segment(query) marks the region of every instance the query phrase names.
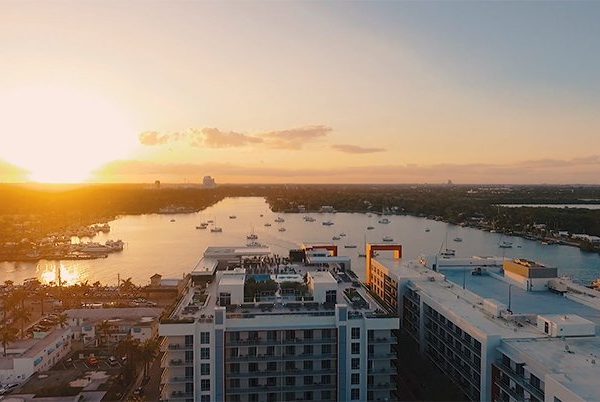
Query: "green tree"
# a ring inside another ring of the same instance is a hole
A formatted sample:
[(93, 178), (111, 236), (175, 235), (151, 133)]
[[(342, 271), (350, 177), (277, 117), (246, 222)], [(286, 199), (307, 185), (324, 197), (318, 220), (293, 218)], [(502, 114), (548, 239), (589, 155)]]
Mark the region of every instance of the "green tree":
[(69, 317), (66, 313), (62, 313), (58, 315), (57, 319), (58, 323), (62, 329), (68, 323)]
[(25, 325), (31, 318), (31, 313), (28, 309), (21, 307), (16, 310), (14, 314), (14, 318), (15, 320), (20, 322), (21, 326), (21, 337), (24, 337), (24, 329)]
[(108, 338), (109, 336), (112, 332), (112, 327), (109, 321), (107, 320), (103, 320), (96, 328), (97, 331), (101, 334), (99, 338), (99, 346), (103, 345), (108, 342)]
[(158, 354), (160, 346), (158, 340), (154, 339), (147, 339), (139, 345), (139, 359), (143, 362), (144, 366), (144, 377), (148, 377), (148, 373), (150, 364)]
[(3, 355), (6, 356), (7, 345), (12, 342), (16, 341), (17, 339), (17, 329), (11, 326), (6, 325), (1, 327), (0, 328), (0, 343), (2, 343), (3, 349)]

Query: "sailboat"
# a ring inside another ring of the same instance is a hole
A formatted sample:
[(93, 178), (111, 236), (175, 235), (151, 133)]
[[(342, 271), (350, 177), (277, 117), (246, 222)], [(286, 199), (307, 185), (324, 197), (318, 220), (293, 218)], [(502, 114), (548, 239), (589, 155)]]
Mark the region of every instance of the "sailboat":
[(454, 249), (449, 249), (447, 246), (447, 231), (445, 240), (440, 247), (439, 256), (443, 258), (447, 258), (454, 257), (456, 252)]
[(364, 240), (363, 244), (362, 251), (358, 253), (358, 257), (361, 258), (366, 258), (366, 232), (364, 235)]

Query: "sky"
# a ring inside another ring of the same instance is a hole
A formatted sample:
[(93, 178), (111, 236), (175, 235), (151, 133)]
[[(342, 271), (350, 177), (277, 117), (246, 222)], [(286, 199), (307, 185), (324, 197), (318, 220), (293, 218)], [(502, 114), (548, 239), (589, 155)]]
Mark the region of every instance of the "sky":
[(451, 180), (457, 183), (600, 183), (600, 75), (600, 2), (450, 2), (340, 2), (299, 2), (6, 1), (0, 2), (0, 181), (79, 182), (199, 182), (204, 175), (213, 175), (219, 183), (433, 183)]

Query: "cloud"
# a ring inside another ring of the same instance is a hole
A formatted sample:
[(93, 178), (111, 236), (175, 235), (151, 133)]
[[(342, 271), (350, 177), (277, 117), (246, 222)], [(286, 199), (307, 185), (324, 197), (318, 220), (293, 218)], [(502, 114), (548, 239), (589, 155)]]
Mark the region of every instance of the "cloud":
[(179, 140), (181, 137), (181, 133), (161, 134), (155, 131), (147, 131), (149, 132), (144, 132), (139, 135), (139, 140), (141, 144), (149, 146), (161, 145)]
[(269, 147), (283, 149), (300, 149), (308, 142), (316, 140), (327, 136), (332, 130), (332, 128), (324, 125), (314, 125), (312, 126), (307, 126), (285, 130), (273, 131), (260, 134), (261, 137), (264, 138), (266, 143)]
[(223, 132), (216, 128), (204, 128), (200, 131), (203, 136), (202, 141), (195, 144), (197, 146), (203, 145), (212, 148), (220, 148), (239, 147), (263, 142), (262, 138), (251, 136), (244, 134), (231, 131), (229, 132)]
[(30, 172), (27, 170), (2, 160), (0, 160), (0, 182), (23, 182), (27, 181)]
[(199, 164), (190, 163), (161, 164), (152, 162), (132, 161), (119, 161), (111, 163), (96, 173), (96, 181), (129, 182), (152, 182), (156, 179), (167, 182), (199, 181), (201, 177), (208, 174), (217, 177), (219, 182), (242, 183), (407, 183), (441, 183), (451, 179), (456, 183), (523, 184), (545, 183), (552, 184), (571, 184), (575, 183), (600, 184), (600, 155), (564, 160), (552, 160), (525, 161), (512, 164), (445, 164), (423, 165), (408, 164), (356, 166), (333, 168), (291, 168), (275, 166), (216, 163)]
[(157, 146), (180, 141), (185, 141), (190, 145), (196, 147), (223, 148), (241, 147), (255, 145), (262, 145), (270, 148), (281, 149), (300, 149), (307, 143), (327, 136), (333, 129), (323, 125), (314, 125), (282, 130), (265, 132), (261, 132), (254, 134), (248, 134), (232, 131), (223, 131), (217, 128), (193, 128), (189, 129), (184, 132), (178, 132), (167, 134), (151, 131), (140, 134), (139, 140), (142, 145), (151, 146)]
[(335, 144), (330, 147), (341, 152), (353, 154), (363, 154), (383, 152), (387, 150), (383, 148), (369, 147), (364, 147), (355, 145), (345, 144)]

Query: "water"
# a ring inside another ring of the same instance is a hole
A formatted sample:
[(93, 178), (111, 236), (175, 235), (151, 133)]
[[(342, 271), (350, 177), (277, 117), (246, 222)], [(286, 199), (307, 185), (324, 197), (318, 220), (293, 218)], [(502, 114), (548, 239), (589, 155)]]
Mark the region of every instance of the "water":
[(499, 206), (504, 207), (512, 208), (527, 207), (533, 207), (554, 208), (575, 208), (595, 210), (600, 209), (600, 204), (499, 204)]
[[(159, 273), (168, 278), (179, 278), (192, 269), (206, 247), (212, 245), (246, 245), (246, 237), (253, 229), (259, 237), (258, 241), (269, 245), (274, 253), (286, 255), (289, 249), (297, 247), (304, 242), (331, 242), (333, 236), (346, 233), (336, 244), (340, 245), (339, 254), (352, 256), (354, 270), (363, 278), (365, 259), (357, 256), (364, 249), (365, 233), (368, 241), (381, 243), (384, 236), (389, 236), (403, 245), (404, 258), (415, 258), (422, 254), (438, 253), (447, 235), (449, 248), (457, 249), (457, 256), (490, 255), (527, 258), (558, 267), (560, 274), (567, 274), (583, 281), (590, 281), (600, 276), (600, 255), (581, 251), (573, 246), (542, 245), (538, 242), (448, 224), (410, 216), (389, 216), (391, 224), (377, 224), (378, 217), (374, 215), (344, 213), (330, 214), (308, 214), (316, 218), (316, 222), (305, 222), (302, 214), (274, 214), (262, 198), (228, 198), (197, 214), (124, 216), (110, 222), (112, 232), (95, 236), (94, 241), (103, 242), (109, 239), (122, 239), (127, 243), (123, 252), (112, 254), (107, 258), (98, 260), (25, 263), (0, 263), (0, 282), (9, 279), (19, 283), (27, 278), (36, 277), (47, 283), (56, 279), (56, 273), (60, 267), (62, 280), (68, 283), (87, 280), (91, 283), (97, 280), (107, 284), (117, 284), (118, 274), (122, 280), (129, 277), (137, 284), (147, 285), (152, 274)], [(223, 233), (212, 233), (208, 230), (197, 230), (194, 226), (211, 218), (223, 229)], [(498, 244), (502, 240), (514, 242), (513, 249), (499, 249)], [(335, 222), (334, 226), (322, 226), (324, 220)], [(357, 249), (344, 249), (344, 244), (357, 245)], [(279, 215), (286, 220), (282, 223), (273, 222)], [(464, 241), (460, 243), (452, 241), (460, 236)], [(278, 232), (279, 227), (286, 227), (286, 232)], [(367, 231), (366, 226), (375, 226), (374, 230)], [(272, 227), (264, 227), (265, 222), (271, 223)], [(229, 215), (236, 215), (237, 219), (229, 219)]]

